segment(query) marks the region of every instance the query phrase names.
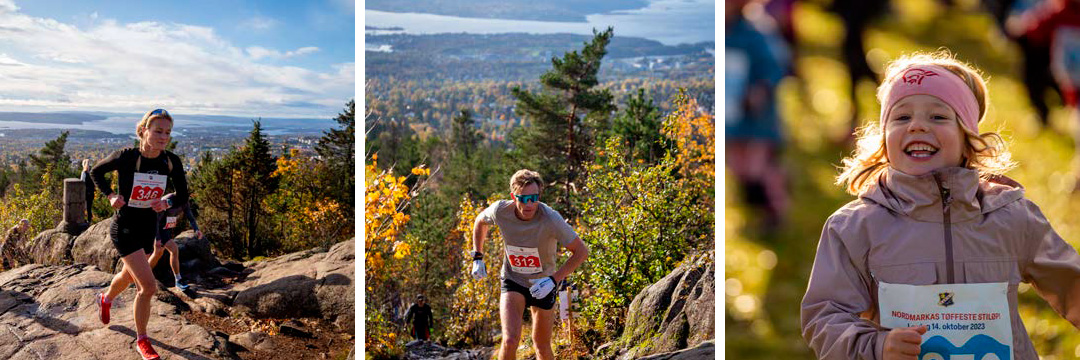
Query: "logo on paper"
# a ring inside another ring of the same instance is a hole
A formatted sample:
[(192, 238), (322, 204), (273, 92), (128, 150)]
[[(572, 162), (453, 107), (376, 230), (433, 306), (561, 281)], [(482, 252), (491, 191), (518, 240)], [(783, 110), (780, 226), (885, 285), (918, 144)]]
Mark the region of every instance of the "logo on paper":
[(956, 355), (970, 355), (972, 359), (981, 360), (995, 359), (1006, 360), (1011, 359), (1012, 352), (1010, 346), (1002, 343), (989, 336), (980, 334), (974, 336), (966, 342), (963, 346), (957, 347), (942, 336), (933, 336), (921, 345), (921, 350), (918, 359), (949, 359)]
[(948, 307), (949, 306), (954, 305), (953, 296), (954, 298), (954, 293), (952, 292), (941, 292), (943, 293), (939, 293), (939, 302), (938, 304), (944, 307)]
[(903, 82), (914, 85), (921, 85), (922, 80), (927, 77), (932, 76), (937, 76), (938, 74), (932, 71), (919, 69), (911, 69), (906, 71), (902, 77)]

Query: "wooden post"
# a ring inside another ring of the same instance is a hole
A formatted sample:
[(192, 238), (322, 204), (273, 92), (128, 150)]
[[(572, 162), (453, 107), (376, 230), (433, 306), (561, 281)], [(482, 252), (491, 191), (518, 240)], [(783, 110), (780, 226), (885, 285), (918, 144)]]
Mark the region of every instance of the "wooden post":
[(64, 180), (63, 204), (63, 220), (58, 226), (63, 232), (74, 235), (77, 235), (82, 229), (81, 225), (86, 224), (86, 199), (85, 184), (82, 180), (74, 178), (69, 178)]
[(572, 355), (572, 359), (576, 359), (578, 358), (574, 348), (573, 339), (573, 302), (572, 293), (573, 289), (569, 286), (565, 286), (558, 292), (559, 302), (559, 316), (563, 321), (568, 348), (569, 351)]

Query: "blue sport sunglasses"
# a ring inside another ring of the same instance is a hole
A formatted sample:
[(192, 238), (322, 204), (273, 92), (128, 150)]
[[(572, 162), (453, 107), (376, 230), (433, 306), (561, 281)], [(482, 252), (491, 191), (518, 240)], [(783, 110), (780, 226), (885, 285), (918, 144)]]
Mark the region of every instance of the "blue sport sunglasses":
[(529, 195), (514, 195), (519, 202), (526, 203), (526, 204), (530, 202), (538, 202), (539, 200), (539, 194), (531, 194)]
[(168, 112), (164, 109), (159, 109), (161, 108), (157, 109), (156, 109), (150, 112), (149, 116), (160, 115), (158, 114), (171, 117)]

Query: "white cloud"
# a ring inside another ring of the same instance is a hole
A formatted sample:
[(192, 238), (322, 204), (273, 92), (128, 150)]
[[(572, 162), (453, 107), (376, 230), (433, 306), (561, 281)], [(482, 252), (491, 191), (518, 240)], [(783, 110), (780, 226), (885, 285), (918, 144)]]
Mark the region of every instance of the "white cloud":
[(257, 46), (253, 46), (246, 49), (248, 54), (252, 59), (257, 60), (267, 57), (279, 57), (282, 55), (278, 51), (272, 50)]
[(257, 46), (253, 46), (246, 49), (248, 56), (255, 60), (259, 60), (264, 58), (281, 59), (304, 55), (307, 54), (316, 52), (320, 50), (318, 47), (302, 47), (292, 51), (282, 52)]
[(14, 0), (0, 0), (0, 12), (15, 12), (19, 10), (19, 7), (15, 5)]
[(0, 66), (24, 66), (25, 64), (19, 61), (4, 53), (0, 53)]
[(241, 28), (244, 28), (259, 31), (266, 31), (278, 25), (278, 21), (274, 19), (260, 16), (254, 16), (244, 21), (239, 24)]
[(285, 56), (288, 57), (297, 56), (316, 52), (321, 50), (317, 47), (308, 46), (310, 47), (301, 47), (294, 51), (285, 52)]
[(242, 116), (285, 117), (323, 117), (334, 115), (348, 99), (354, 97), (354, 63), (338, 64), (327, 70), (263, 64), (260, 59), (282, 59), (304, 55), (319, 51), (318, 47), (305, 47), (283, 52), (259, 46), (240, 48), (218, 35), (212, 28), (180, 24), (152, 22), (122, 23), (105, 18), (84, 29), (49, 19), (32, 17), (9, 9), (16, 8), (10, 0), (0, 1), (0, 49), (0, 110), (17, 111), (30, 107), (40, 110), (96, 110), (142, 112), (149, 106), (164, 105), (177, 112)]
[(68, 54), (60, 53), (51, 53), (47, 54), (39, 54), (34, 57), (37, 58), (59, 62), (73, 64), (77, 64), (84, 63), (85, 61), (77, 57), (72, 56)]

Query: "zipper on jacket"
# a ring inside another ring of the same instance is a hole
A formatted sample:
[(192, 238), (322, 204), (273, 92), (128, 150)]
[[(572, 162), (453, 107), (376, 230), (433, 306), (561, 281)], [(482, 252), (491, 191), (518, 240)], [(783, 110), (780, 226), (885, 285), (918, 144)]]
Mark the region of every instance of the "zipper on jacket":
[(947, 272), (947, 283), (951, 284), (955, 283), (953, 256), (953, 248), (951, 232), (951, 214), (950, 205), (952, 200), (950, 190), (942, 181), (939, 173), (935, 173), (934, 178), (939, 187), (941, 195), (943, 210), (943, 224), (945, 248)]

